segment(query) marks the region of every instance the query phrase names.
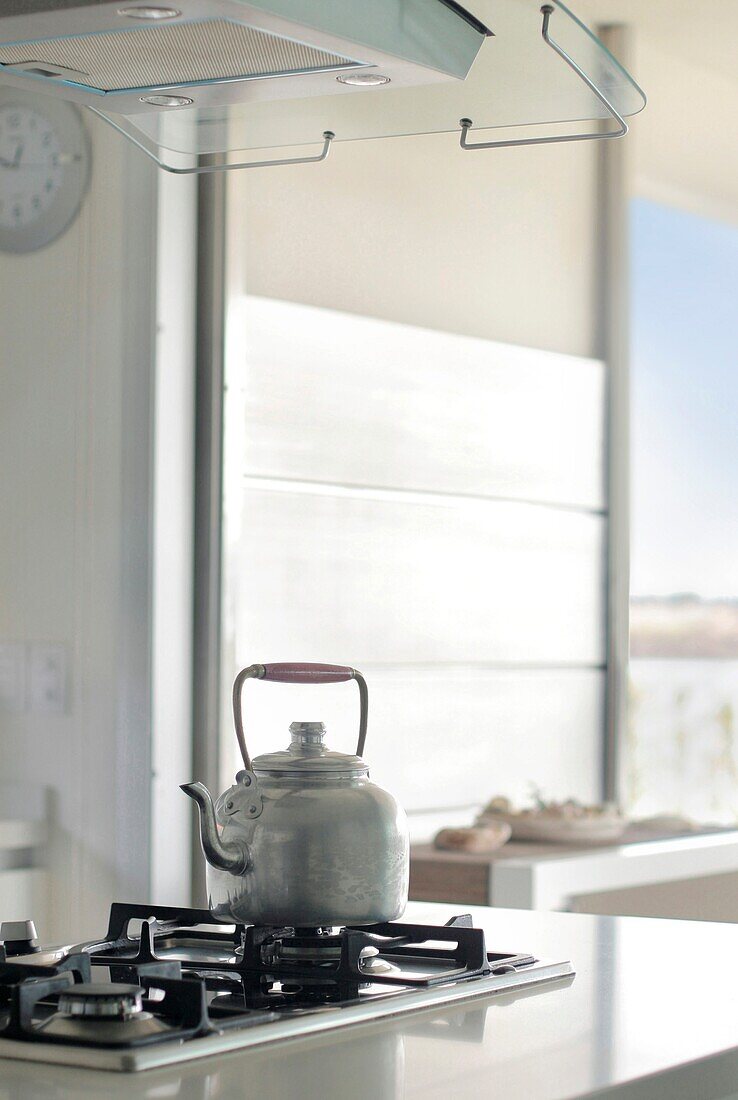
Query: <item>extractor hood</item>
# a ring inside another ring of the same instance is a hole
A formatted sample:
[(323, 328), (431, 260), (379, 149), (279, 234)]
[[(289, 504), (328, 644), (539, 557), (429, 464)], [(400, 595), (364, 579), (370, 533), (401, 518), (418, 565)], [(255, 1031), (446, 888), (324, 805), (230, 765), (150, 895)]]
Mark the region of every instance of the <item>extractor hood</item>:
[(0, 24), (0, 62), (6, 75), (24, 77), (65, 97), (125, 114), (155, 111), (161, 107), (156, 101), (169, 96), (199, 107), (254, 101), (341, 93), (375, 73), (398, 87), (465, 79), (488, 31), (485, 26), (452, 0), (297, 0), (176, 0), (177, 7), (153, 4), (80, 0), (11, 0), (3, 3)]
[[(185, 172), (324, 159), (332, 142), (456, 130), (465, 149), (552, 140), (529, 135), (491, 142), (478, 139), (478, 132), (500, 127), (596, 120), (591, 132), (555, 136), (555, 141), (625, 132), (625, 116), (640, 110), (645, 101), (639, 88), (590, 32), (561, 3), (541, 4), (535, 0), (470, 0), (468, 8), (453, 0), (179, 0), (148, 3), (130, 0), (4, 0), (0, 5), (0, 85), (54, 95), (94, 110), (170, 171)], [(599, 119), (611, 121), (603, 131)]]

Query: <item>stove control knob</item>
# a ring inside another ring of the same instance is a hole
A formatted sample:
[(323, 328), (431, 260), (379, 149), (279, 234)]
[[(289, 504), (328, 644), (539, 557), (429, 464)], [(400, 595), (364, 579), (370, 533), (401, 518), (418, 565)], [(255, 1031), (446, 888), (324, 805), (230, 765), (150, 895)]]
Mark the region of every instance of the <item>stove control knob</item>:
[(5, 921), (0, 924), (0, 942), (4, 945), (6, 957), (29, 954), (39, 950), (35, 925), (31, 919), (22, 921)]
[(115, 983), (81, 983), (69, 987), (59, 996), (58, 1007), (59, 1015), (67, 1017), (81, 1017), (97, 1019), (117, 1019), (122, 1020), (129, 1019), (142, 1011), (143, 989), (139, 986)]

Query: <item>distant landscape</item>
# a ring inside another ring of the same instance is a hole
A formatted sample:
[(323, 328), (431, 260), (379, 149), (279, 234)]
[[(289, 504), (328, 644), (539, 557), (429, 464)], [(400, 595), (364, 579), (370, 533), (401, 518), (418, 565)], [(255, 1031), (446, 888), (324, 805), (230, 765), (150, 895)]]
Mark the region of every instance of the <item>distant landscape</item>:
[(632, 658), (713, 658), (738, 659), (738, 599), (720, 599), (706, 600), (691, 594), (677, 594), (667, 597), (640, 597), (631, 599), (630, 645)]

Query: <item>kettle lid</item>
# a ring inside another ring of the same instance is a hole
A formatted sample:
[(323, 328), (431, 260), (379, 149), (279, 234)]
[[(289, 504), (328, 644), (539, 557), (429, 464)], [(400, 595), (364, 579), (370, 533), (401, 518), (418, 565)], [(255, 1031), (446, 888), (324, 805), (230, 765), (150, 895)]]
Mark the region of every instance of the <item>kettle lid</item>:
[(324, 742), (326, 730), (324, 723), (312, 721), (295, 721), (290, 726), (291, 742), (288, 749), (260, 755), (253, 760), (253, 769), (256, 774), (271, 773), (295, 777), (307, 775), (318, 777), (356, 777), (368, 774), (368, 765), (360, 756), (342, 753), (329, 749)]

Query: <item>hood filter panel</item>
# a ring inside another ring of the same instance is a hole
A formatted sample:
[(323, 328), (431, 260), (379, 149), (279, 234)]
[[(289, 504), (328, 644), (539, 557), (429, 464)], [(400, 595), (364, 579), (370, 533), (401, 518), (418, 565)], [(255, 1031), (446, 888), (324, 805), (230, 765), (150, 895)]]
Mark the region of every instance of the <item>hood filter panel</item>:
[(72, 82), (103, 92), (142, 90), (164, 86), (187, 86), (204, 82), (289, 75), (355, 67), (358, 63), (347, 57), (236, 22), (210, 19), (165, 26), (154, 26), (52, 39), (0, 45), (0, 64), (44, 67), (72, 71)]

